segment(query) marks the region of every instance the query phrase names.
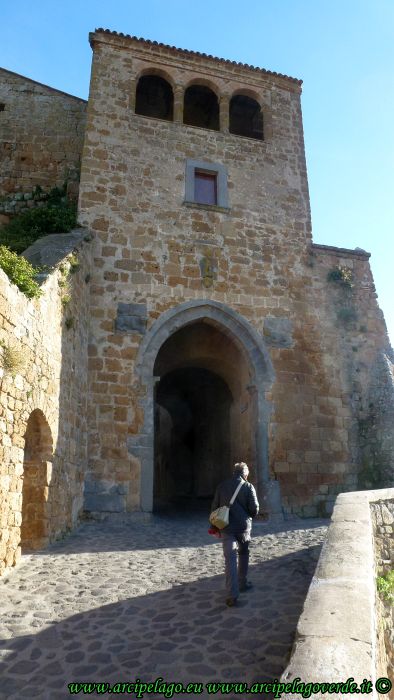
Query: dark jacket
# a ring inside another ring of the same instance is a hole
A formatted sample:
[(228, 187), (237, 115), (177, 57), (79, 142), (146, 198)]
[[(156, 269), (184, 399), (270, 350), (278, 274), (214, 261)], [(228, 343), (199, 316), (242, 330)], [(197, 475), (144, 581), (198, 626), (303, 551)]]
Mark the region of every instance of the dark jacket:
[(222, 482), (217, 487), (211, 508), (211, 512), (224, 505), (229, 506), (230, 501), (240, 481), (243, 482), (235, 501), (230, 508), (229, 521), (229, 525), (222, 530), (225, 532), (235, 534), (250, 533), (252, 524), (252, 518), (258, 514), (259, 510), (259, 505), (254, 487), (247, 481), (243, 480), (241, 476), (235, 476)]

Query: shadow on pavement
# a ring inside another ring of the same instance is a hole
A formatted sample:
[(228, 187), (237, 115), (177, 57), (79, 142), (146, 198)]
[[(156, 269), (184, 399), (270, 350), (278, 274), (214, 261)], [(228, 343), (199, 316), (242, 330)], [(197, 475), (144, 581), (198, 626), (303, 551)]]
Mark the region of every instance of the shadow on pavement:
[[(188, 547), (199, 547), (215, 544), (218, 540), (208, 535), (208, 512), (192, 512), (188, 514), (179, 510), (168, 511), (164, 513), (152, 515), (148, 514), (149, 519), (144, 522), (133, 514), (124, 516), (117, 522), (106, 521), (99, 523), (95, 521), (83, 521), (80, 526), (60, 540), (54, 543), (45, 549), (29, 552), (28, 556), (41, 555), (49, 555), (67, 550), (68, 553), (130, 551), (168, 548), (168, 528), (172, 527), (171, 548)], [(327, 527), (330, 520), (322, 519), (296, 519), (280, 522), (271, 522), (258, 519), (254, 521), (252, 535), (257, 536), (282, 533), (313, 530), (317, 527)]]
[[(250, 683), (278, 678), (286, 665), (290, 652), (297, 622), (316, 563), (320, 547), (314, 546), (250, 566), (250, 576), (255, 588), (240, 596), (237, 608), (225, 608), (224, 576), (214, 576), (176, 585), (163, 590), (122, 600), (77, 614), (26, 635), (0, 641), (0, 699), (15, 700), (38, 698), (53, 700), (71, 697), (66, 684), (73, 682), (132, 682), (137, 678), (149, 682), (161, 677), (168, 681), (190, 682), (235, 681)], [(130, 535), (130, 546), (138, 546), (138, 537)], [(204, 693), (198, 696), (182, 694), (175, 697), (209, 697)], [(43, 623), (37, 610), (38, 625)]]

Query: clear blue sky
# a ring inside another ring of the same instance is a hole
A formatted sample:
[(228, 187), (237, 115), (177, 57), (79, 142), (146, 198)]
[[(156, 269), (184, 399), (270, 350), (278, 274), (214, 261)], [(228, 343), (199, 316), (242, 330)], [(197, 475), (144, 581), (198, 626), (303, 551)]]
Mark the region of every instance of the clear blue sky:
[(372, 253), (371, 262), (380, 305), (384, 312), (391, 340), (394, 345), (394, 230), (394, 0), (225, 0), (189, 2), (184, 0), (71, 0), (65, 2), (20, 0), (16, 3), (3, 1), (1, 9), (2, 33), (0, 48), (0, 65), (44, 83), (87, 99), (90, 70), (91, 54), (87, 32), (102, 27), (262, 67), (303, 79), (303, 116), (312, 213), (314, 242), (350, 248), (360, 247)]

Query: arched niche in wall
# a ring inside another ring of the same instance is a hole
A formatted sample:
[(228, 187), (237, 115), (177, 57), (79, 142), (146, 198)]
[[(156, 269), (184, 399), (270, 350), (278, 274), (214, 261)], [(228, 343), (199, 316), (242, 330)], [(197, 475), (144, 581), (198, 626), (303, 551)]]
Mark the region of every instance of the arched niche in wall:
[(31, 413), (27, 423), (25, 439), (23, 479), (22, 506), (21, 542), (22, 551), (38, 549), (48, 544), (50, 531), (50, 514), (49, 509), (52, 469), (53, 445), (51, 431), (45, 416), (39, 408)]
[(260, 105), (257, 100), (250, 96), (245, 94), (236, 94), (230, 99), (229, 116), (229, 130), (232, 134), (256, 139), (260, 140), (264, 140), (264, 131), (263, 116)]
[(219, 101), (217, 96), (213, 90), (206, 85), (200, 84), (193, 84), (186, 88), (184, 95), (184, 101), (183, 120), (184, 124), (194, 126), (215, 130), (219, 130)]
[(173, 90), (171, 85), (163, 76), (149, 73), (140, 76), (137, 84), (136, 91), (135, 114), (171, 121), (173, 120), (174, 102)]

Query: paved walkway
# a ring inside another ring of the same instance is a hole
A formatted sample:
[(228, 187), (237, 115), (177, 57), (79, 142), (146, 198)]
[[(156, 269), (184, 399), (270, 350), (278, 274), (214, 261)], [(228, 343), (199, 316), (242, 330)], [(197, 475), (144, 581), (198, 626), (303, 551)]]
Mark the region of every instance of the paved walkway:
[[(325, 534), (327, 520), (293, 521), (274, 526), (260, 521), (255, 524), (251, 556), (250, 578), (254, 584), (254, 590), (241, 595), (239, 608), (225, 608), (222, 545), (207, 534), (206, 518), (198, 513), (190, 516), (157, 516), (148, 524), (131, 522), (120, 525), (85, 523), (74, 533), (43, 552), (23, 556), (21, 564), (0, 582), (0, 698), (10, 700), (34, 699), (55, 700), (71, 697), (66, 684), (74, 681), (131, 682), (136, 680), (153, 681), (159, 677), (174, 682), (240, 681), (250, 683), (277, 678), (285, 667), (292, 644), (295, 628)], [(180, 694), (175, 697), (207, 697), (205, 691), (199, 695)], [(248, 697), (231, 693), (225, 697)], [(162, 698), (162, 694), (144, 696)], [(136, 697), (132, 693), (120, 697)], [(82, 691), (77, 697), (87, 697)]]

